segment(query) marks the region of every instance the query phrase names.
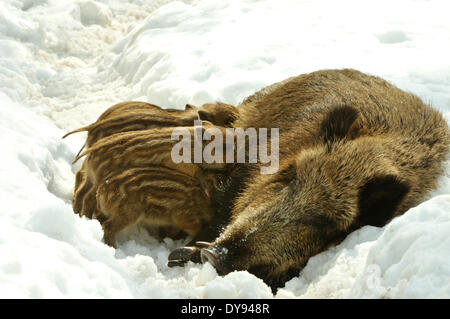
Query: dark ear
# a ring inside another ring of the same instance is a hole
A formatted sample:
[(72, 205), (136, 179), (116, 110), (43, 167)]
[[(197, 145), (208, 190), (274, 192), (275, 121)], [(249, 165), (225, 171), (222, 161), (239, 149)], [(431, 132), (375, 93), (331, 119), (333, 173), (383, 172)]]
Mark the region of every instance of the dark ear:
[(330, 111), (321, 123), (319, 131), (319, 135), (325, 143), (336, 141), (347, 137), (351, 137), (352, 133), (356, 128), (356, 123), (359, 115), (358, 111), (354, 108), (349, 106), (339, 106)]
[(203, 121), (203, 120), (206, 121), (210, 121), (208, 122), (214, 123), (213, 120), (213, 118), (211, 114), (210, 113), (203, 110), (199, 110), (198, 113), (199, 119)]
[(383, 226), (393, 217), (396, 210), (401, 202), (410, 190), (410, 186), (405, 182), (401, 181), (395, 175), (387, 175), (385, 176), (374, 177), (364, 184), (359, 193), (359, 214), (357, 218), (357, 222), (360, 226), (369, 225), (381, 227)]
[(195, 109), (195, 106), (194, 106), (190, 104), (186, 104), (185, 106), (185, 110), (190, 110)]

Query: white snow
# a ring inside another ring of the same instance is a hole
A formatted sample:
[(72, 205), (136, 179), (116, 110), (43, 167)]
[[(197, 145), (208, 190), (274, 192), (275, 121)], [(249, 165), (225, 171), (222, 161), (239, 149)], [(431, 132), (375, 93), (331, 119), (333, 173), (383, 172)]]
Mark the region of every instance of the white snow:
[(357, 1), (261, 0), (211, 1), (129, 0), (1, 0), (0, 5), (0, 181), (0, 297), (45, 298), (334, 298), (450, 298), (450, 160), (436, 190), (431, 193), (428, 200), (382, 228), (365, 227), (351, 234), (339, 245), (312, 258), (298, 277), (292, 279), (274, 296), (261, 280), (246, 272), (233, 272), (224, 277), (218, 276), (212, 266), (189, 263), (186, 267), (167, 268), (166, 263), (169, 252), (184, 242), (166, 239), (162, 244), (140, 229), (131, 229), (120, 235), (117, 251), (103, 244), (101, 227), (97, 221), (81, 218), (72, 212), (70, 201), (76, 168), (71, 163), (84, 138), (82, 134), (62, 140), (61, 136), (69, 130), (92, 122), (108, 107), (118, 102), (129, 100), (147, 101), (164, 106), (181, 108), (187, 103), (200, 104), (217, 100), (235, 104), (258, 89), (287, 77), (320, 69), (349, 67), (384, 77), (401, 88), (416, 94), (444, 113), (450, 124), (450, 25), (448, 0)]

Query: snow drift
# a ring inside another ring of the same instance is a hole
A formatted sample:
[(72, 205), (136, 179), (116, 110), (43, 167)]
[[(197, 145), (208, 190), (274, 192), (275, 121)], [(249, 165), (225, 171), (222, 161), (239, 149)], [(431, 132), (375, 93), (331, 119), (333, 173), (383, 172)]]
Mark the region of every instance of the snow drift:
[(415, 0), (359, 2), (355, 0), (335, 1), (245, 0), (228, 2), (183, 1), (55, 0), (4, 0), (0, 4), (0, 144), (2, 151), (0, 162), (0, 298), (280, 298), (450, 298), (450, 160), (436, 190), (431, 193), (428, 200), (381, 228), (365, 227), (351, 234), (339, 245), (312, 258), (302, 272), (274, 295), (261, 280), (246, 272), (234, 272), (220, 278), (211, 265), (189, 264), (185, 267), (168, 268), (166, 264), (169, 251), (184, 242), (169, 239), (159, 242), (140, 229), (131, 229), (120, 235), (117, 250), (102, 244), (102, 231), (99, 223), (73, 214), (70, 201), (76, 167), (72, 167), (71, 161), (83, 142), (82, 135), (60, 140), (68, 130), (90, 123), (111, 104), (127, 100), (141, 100), (165, 106), (181, 108), (186, 103), (200, 104), (217, 100), (233, 105), (260, 88), (290, 76), (325, 68), (353, 68), (383, 77), (401, 88), (416, 94), (444, 113), (450, 124), (450, 46), (450, 22), (447, 17), (448, 7), (446, 0), (419, 1)]

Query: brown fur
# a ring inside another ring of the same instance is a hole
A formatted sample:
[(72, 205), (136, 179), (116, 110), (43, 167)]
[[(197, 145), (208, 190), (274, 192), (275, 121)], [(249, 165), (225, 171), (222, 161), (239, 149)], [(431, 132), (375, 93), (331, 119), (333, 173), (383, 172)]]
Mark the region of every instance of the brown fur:
[(233, 106), (221, 103), (214, 104), (210, 103), (204, 104), (200, 108), (187, 104), (185, 110), (169, 109), (164, 109), (155, 105), (143, 102), (132, 102), (119, 103), (112, 106), (102, 113), (96, 122), (70, 132), (63, 136), (63, 138), (75, 133), (86, 131), (88, 134), (86, 141), (75, 158), (75, 162), (81, 157), (80, 154), (85, 147), (89, 147), (102, 138), (122, 132), (142, 130), (159, 127), (167, 127), (188, 126), (193, 125), (193, 121), (197, 119), (208, 121), (218, 126), (229, 127), (235, 117), (235, 110)]
[[(171, 150), (178, 141), (171, 140), (172, 128), (164, 128), (118, 133), (98, 141), (82, 155), (87, 155), (86, 163), (87, 180), (92, 181), (92, 186), (85, 197), (83, 208), (93, 209), (92, 214), (102, 222), (105, 243), (114, 246), (116, 234), (127, 227), (143, 220), (148, 224), (156, 226), (170, 227), (181, 230), (191, 236), (195, 236), (212, 217), (212, 211), (209, 201), (209, 193), (211, 178), (204, 178), (199, 175), (200, 167), (196, 164), (184, 163), (176, 164), (171, 161)], [(186, 127), (193, 136), (194, 127)], [(203, 126), (203, 131), (211, 125), (205, 122)], [(98, 203), (96, 207), (90, 207), (94, 202)], [(162, 202), (158, 196), (165, 199)]]
[[(190, 176), (194, 176), (199, 166), (209, 166), (205, 164), (198, 165), (194, 163), (194, 143), (191, 143), (191, 163), (181, 163), (177, 164), (172, 161), (171, 154), (172, 149), (179, 141), (171, 139), (174, 127), (166, 127), (164, 128), (119, 133), (100, 140), (87, 150), (81, 156), (87, 155), (87, 168), (88, 174), (92, 181), (96, 183), (102, 180), (112, 172), (128, 167), (144, 167), (148, 165), (161, 165), (184, 173)], [(225, 134), (224, 128), (220, 128), (214, 126), (207, 122), (203, 122), (202, 129), (203, 132), (210, 127), (214, 127), (220, 129)], [(194, 134), (194, 126), (182, 127), (191, 133), (192, 137)], [(210, 166), (220, 168), (224, 164), (218, 164), (212, 163)]]
[[(220, 103), (214, 104), (205, 104), (200, 109), (187, 104), (186, 111), (162, 109), (156, 106), (141, 102), (125, 102), (113, 106), (104, 112), (95, 123), (69, 133), (65, 137), (73, 133), (84, 131), (88, 132), (86, 143), (80, 151), (75, 161), (84, 156), (88, 156), (76, 174), (73, 205), (74, 211), (80, 215), (100, 219), (105, 230), (105, 242), (114, 246), (116, 233), (142, 219), (148, 224), (174, 230), (171, 234), (178, 234), (180, 229), (189, 235), (195, 235), (211, 216), (208, 193), (206, 180), (200, 184), (196, 165), (174, 164), (170, 158), (170, 151), (174, 142), (167, 143), (173, 128), (192, 124), (195, 119), (206, 119), (222, 126), (229, 125), (234, 119), (234, 107)], [(144, 198), (143, 193), (135, 189), (121, 192), (122, 196), (107, 196), (106, 190), (112, 190), (121, 183), (129, 184), (127, 178), (147, 183), (160, 184), (160, 189), (166, 190), (166, 198), (174, 197), (172, 201), (165, 201), (165, 205), (159, 205), (159, 213), (151, 203), (153, 196), (147, 195), (147, 202), (135, 202), (137, 198)], [(183, 175), (187, 181), (177, 184), (177, 188), (163, 188), (164, 183), (174, 179), (180, 180)], [(157, 172), (164, 171), (165, 180), (161, 178), (161, 173), (156, 174), (154, 169), (142, 173), (143, 167), (151, 167), (159, 164)], [(181, 202), (177, 197), (189, 195), (182, 206), (177, 206)], [(132, 175), (137, 171), (142, 172), (138, 177)], [(89, 149), (80, 154), (85, 145)], [(108, 177), (120, 175), (122, 179)], [(210, 122), (204, 122), (206, 127), (210, 126)]]
[[(88, 134), (85, 143), (80, 150), (75, 158), (74, 162), (81, 158), (80, 154), (85, 147), (89, 147), (99, 140), (103, 138), (117, 133), (151, 128), (170, 124), (175, 126), (179, 124), (177, 115), (185, 111), (177, 110), (172, 112), (164, 110), (158, 106), (142, 102), (133, 102), (118, 103), (112, 106), (100, 115), (96, 122), (89, 125), (67, 133), (63, 138), (75, 133), (86, 131)], [(73, 203), (74, 212), (92, 218), (97, 205), (95, 198), (96, 188), (92, 189), (93, 185), (93, 181), (89, 180), (87, 170), (87, 161), (84, 161), (80, 169), (76, 172)], [(191, 117), (193, 112), (189, 112)]]
[[(85, 147), (89, 148), (97, 142), (102, 139), (118, 133), (144, 130), (161, 127), (175, 127), (193, 125), (193, 121), (200, 118), (207, 120), (219, 126), (229, 126), (234, 119), (234, 107), (222, 103), (212, 104), (205, 104), (200, 108), (190, 105), (186, 105), (186, 110), (163, 109), (157, 106), (143, 102), (124, 102), (112, 106), (102, 113), (95, 123), (67, 133), (64, 138), (74, 133), (85, 131), (89, 132), (85, 143), (76, 157), (75, 162), (87, 153), (80, 154)], [(95, 198), (96, 189), (94, 187), (95, 182), (90, 179), (87, 170), (87, 159), (76, 173), (75, 182), (73, 204), (73, 208), (76, 213), (82, 215), (92, 218), (96, 209), (97, 204)]]
[(239, 195), (232, 200), (231, 220), (218, 238), (207, 248), (202, 249), (202, 260), (209, 260), (222, 275), (235, 270), (248, 270), (263, 279), (275, 289), (300, 271), (310, 257), (339, 242), (352, 231), (364, 225), (381, 226), (421, 202), (428, 191), (436, 187), (436, 180), (442, 172), (442, 162), (449, 151), (450, 137), (449, 128), (440, 114), (415, 96), (398, 89), (380, 78), (349, 69), (343, 70), (324, 70), (291, 78), (281, 84), (254, 96), (238, 107), (239, 114), (233, 127), (279, 128), (280, 168), (274, 175), (260, 175), (258, 164), (249, 169), (249, 176)]
[[(87, 155), (86, 163), (87, 180), (92, 181), (92, 185), (82, 206), (91, 209), (94, 217), (98, 218), (102, 223), (105, 243), (114, 247), (116, 234), (127, 227), (142, 221), (147, 224), (154, 226), (170, 227), (182, 231), (191, 236), (195, 236), (211, 218), (213, 213), (210, 203), (210, 194), (215, 182), (216, 174), (202, 174), (202, 166), (218, 169), (222, 168), (225, 164), (213, 164), (209, 165), (201, 164), (181, 163), (177, 164), (172, 162), (171, 151), (173, 147), (178, 141), (170, 139), (174, 128), (170, 127), (163, 128), (119, 133), (99, 140), (82, 155)], [(204, 121), (202, 129), (205, 130), (213, 125)], [(194, 135), (194, 127), (184, 127)], [(195, 152), (193, 142), (191, 153)], [(89, 206), (96, 202), (96, 207)]]
[[(130, 168), (111, 173), (108, 177), (98, 184), (97, 195), (98, 207), (104, 233), (104, 243), (115, 247), (115, 238), (118, 233), (128, 227), (138, 223), (145, 226), (169, 228), (183, 231), (189, 235), (194, 236), (201, 230), (202, 226), (210, 220), (212, 212), (209, 200), (196, 180), (190, 176), (177, 171), (159, 166), (148, 166), (144, 168)], [(178, 233), (174, 232), (172, 236)]]

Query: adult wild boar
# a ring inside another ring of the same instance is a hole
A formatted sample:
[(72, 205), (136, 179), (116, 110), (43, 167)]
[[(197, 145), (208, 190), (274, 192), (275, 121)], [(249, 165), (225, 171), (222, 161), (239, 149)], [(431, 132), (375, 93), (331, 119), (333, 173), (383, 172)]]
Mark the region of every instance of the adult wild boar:
[(382, 79), (353, 70), (324, 70), (291, 78), (247, 99), (245, 103), (237, 107), (238, 115), (232, 127), (251, 128), (279, 128), (279, 169), (275, 174), (260, 175), (260, 164), (235, 164), (235, 171), (214, 193), (216, 216), (222, 216), (195, 240), (212, 241), (175, 250), (169, 258), (169, 264), (177, 265), (187, 260), (201, 259), (210, 262), (222, 276), (233, 270), (247, 270), (261, 278), (274, 289), (283, 285), (285, 281), (298, 274), (310, 257), (338, 243), (351, 232), (365, 225), (383, 226), (390, 220), (420, 203), (431, 189), (435, 188), (437, 179), (442, 172), (442, 162), (449, 151), (450, 137), (449, 128), (440, 113), (422, 102), (418, 97), (400, 90)]

